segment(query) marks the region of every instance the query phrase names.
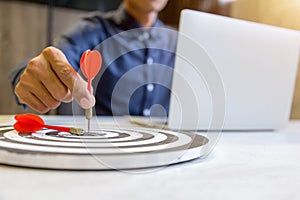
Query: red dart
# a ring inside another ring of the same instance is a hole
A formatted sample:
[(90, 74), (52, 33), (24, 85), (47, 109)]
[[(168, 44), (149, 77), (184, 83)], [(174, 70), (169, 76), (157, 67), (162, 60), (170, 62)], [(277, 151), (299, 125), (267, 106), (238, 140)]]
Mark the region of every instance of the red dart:
[[(102, 62), (102, 58), (100, 53), (96, 50), (90, 51), (91, 50), (86, 50), (82, 55), (81, 59), (80, 60), (80, 67), (84, 76), (86, 77), (88, 81), (88, 85), (87, 88), (90, 93), (91, 93), (91, 85), (92, 81), (95, 77), (99, 71), (101, 67)], [(86, 118), (88, 121), (88, 134), (90, 131), (90, 121), (92, 117), (92, 108), (88, 108), (90, 109), (86, 109)]]
[(100, 53), (96, 50), (90, 51), (91, 50), (86, 50), (82, 55), (81, 59), (80, 60), (80, 67), (84, 76), (87, 78), (88, 82), (88, 91), (91, 92), (91, 83), (99, 71), (101, 67), (102, 62), (102, 58)]
[(45, 125), (45, 124), (42, 118), (37, 115), (33, 114), (19, 114), (14, 117), (17, 121), (14, 125), (15, 130), (21, 133), (32, 133), (42, 129), (45, 128), (61, 131), (65, 132), (69, 132), (75, 134), (82, 134), (83, 132), (83, 130), (81, 129), (69, 127), (53, 126), (49, 125)]

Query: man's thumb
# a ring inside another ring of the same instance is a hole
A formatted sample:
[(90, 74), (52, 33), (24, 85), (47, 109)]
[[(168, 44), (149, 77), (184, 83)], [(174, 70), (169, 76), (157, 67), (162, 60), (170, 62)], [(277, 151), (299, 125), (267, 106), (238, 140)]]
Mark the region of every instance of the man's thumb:
[(79, 76), (78, 76), (75, 81), (74, 83), (73, 92), (72, 90), (72, 95), (77, 102), (83, 109), (87, 109), (93, 107), (95, 104), (95, 99), (93, 95), (94, 94), (89, 93), (89, 92), (87, 89), (87, 83)]

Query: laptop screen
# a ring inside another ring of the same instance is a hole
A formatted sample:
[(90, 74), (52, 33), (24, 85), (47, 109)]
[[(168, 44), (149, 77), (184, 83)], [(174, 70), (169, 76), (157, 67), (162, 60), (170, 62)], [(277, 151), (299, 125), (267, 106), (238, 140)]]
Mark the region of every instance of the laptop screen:
[(168, 123), (170, 128), (175, 129), (202, 130), (270, 130), (282, 128), (287, 122), (289, 118), (299, 56), (300, 33), (297, 31), (241, 20), (190, 10), (184, 10), (181, 15), (178, 42), (173, 80)]

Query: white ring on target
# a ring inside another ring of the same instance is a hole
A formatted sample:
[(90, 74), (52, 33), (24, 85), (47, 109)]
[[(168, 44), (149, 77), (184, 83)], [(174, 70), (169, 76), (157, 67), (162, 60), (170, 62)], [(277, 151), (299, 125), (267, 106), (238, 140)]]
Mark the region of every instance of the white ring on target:
[[(77, 147), (98, 148), (119, 147), (130, 146), (145, 145), (150, 144), (157, 143), (167, 139), (167, 136), (164, 135), (160, 133), (157, 133), (153, 138), (146, 140), (137, 141), (125, 142), (118, 143), (118, 142), (113, 143), (108, 139), (103, 139), (103, 143), (86, 143), (80, 142), (82, 143), (74, 142), (64, 142), (54, 141), (40, 140), (36, 140), (28, 138), (21, 137), (17, 132), (11, 132), (5, 133), (4, 136), (5, 137), (11, 140), (24, 143), (40, 145), (52, 146), (71, 147)], [(36, 134), (40, 134), (38, 133), (45, 134), (43, 133), (38, 131)]]
[[(0, 146), (4, 148), (11, 148), (24, 151), (31, 151), (53, 153), (76, 154), (88, 154), (92, 153), (99, 154), (109, 154), (139, 153), (153, 151), (164, 150), (170, 148), (176, 147), (187, 144), (193, 139), (186, 135), (164, 130), (166, 133), (177, 136), (179, 138), (175, 142), (171, 142), (167, 144), (160, 144), (152, 146), (135, 147), (133, 146), (145, 144), (145, 141), (130, 142), (118, 143), (119, 146), (114, 145), (117, 143), (103, 143), (100, 145), (109, 144), (106, 146), (94, 146), (94, 147), (81, 143), (77, 146), (73, 143), (69, 144), (62, 142), (53, 142), (45, 141), (37, 140), (33, 140), (19, 136), (16, 131), (11, 131), (3, 134), (5, 137), (14, 141), (21, 142), (23, 143), (12, 143), (4, 141), (0, 141)], [(168, 137), (160, 133), (155, 132), (154, 138), (148, 139), (146, 144), (150, 144), (149, 139), (153, 144), (156, 140), (156, 142), (161, 142)], [(126, 146), (130, 146), (131, 144), (133, 147), (126, 148)], [(52, 145), (50, 146), (40, 146), (42, 145)], [(54, 143), (58, 147), (54, 147)], [(114, 148), (107, 148), (109, 147), (116, 147)], [(34, 143), (36, 145), (30, 145)], [(149, 133), (148, 131), (142, 130)], [(64, 145), (65, 147), (61, 146)], [(68, 148), (73, 147), (75, 148)]]

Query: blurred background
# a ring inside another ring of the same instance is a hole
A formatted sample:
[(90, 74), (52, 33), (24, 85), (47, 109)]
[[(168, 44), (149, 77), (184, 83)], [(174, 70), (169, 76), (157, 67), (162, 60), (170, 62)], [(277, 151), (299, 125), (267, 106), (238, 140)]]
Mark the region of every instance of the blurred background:
[[(38, 55), (43, 48), (52, 44), (63, 33), (71, 27), (82, 17), (86, 15), (91, 11), (99, 10), (103, 12), (116, 9), (123, 0), (23, 0), (19, 1), (9, 0), (0, 0), (0, 97), (0, 114), (8, 114), (23, 113), (24, 109), (16, 104), (8, 78), (8, 74), (11, 69), (27, 59)], [(167, 7), (161, 12), (160, 17), (165, 23), (176, 28), (178, 27), (180, 12), (182, 9), (187, 8), (237, 18), (293, 29), (300, 30), (300, 0), (169, 0)], [(298, 71), (296, 86), (291, 115), (292, 119), (300, 119), (300, 69)]]

